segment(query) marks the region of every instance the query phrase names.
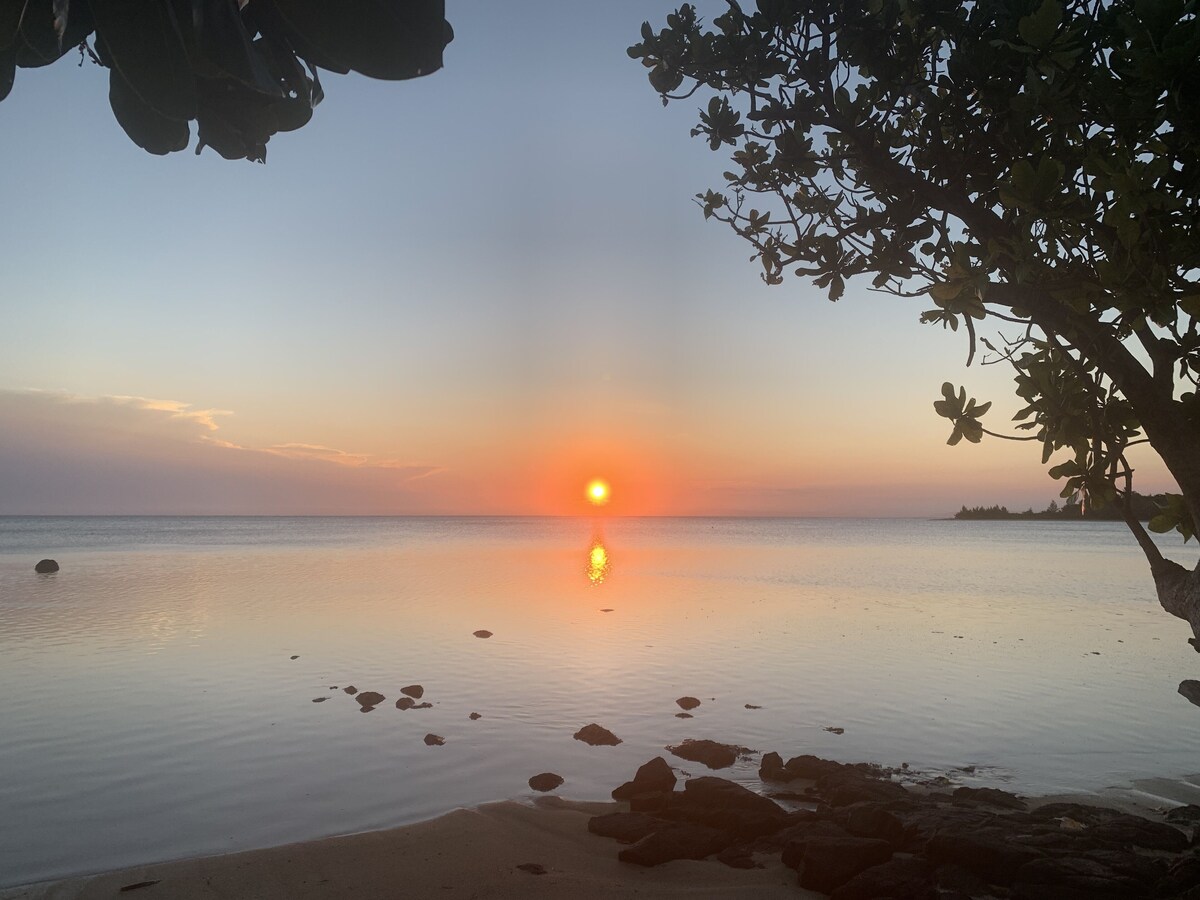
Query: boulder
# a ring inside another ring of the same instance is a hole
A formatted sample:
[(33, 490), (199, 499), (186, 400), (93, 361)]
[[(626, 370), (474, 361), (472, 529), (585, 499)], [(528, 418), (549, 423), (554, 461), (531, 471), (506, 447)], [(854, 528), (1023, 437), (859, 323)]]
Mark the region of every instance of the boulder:
[(936, 866), (947, 864), (959, 865), (992, 883), (1006, 885), (1011, 883), (1016, 873), (1022, 866), (1042, 858), (1044, 854), (1037, 849), (1009, 840), (1006, 834), (998, 829), (983, 829), (975, 832), (939, 831), (930, 838), (925, 847), (925, 856)]
[(1086, 833), (1093, 839), (1120, 846), (1132, 846), (1175, 853), (1183, 852), (1190, 845), (1187, 837), (1178, 829), (1168, 824), (1153, 822), (1135, 815), (1121, 815), (1091, 827)]
[(698, 740), (686, 739), (680, 745), (666, 747), (672, 754), (690, 761), (699, 762), (714, 770), (730, 767), (735, 762), (740, 752), (751, 752), (746, 748), (724, 744), (708, 740)]
[(480, 719), (483, 716), (477, 712), (471, 712), (469, 715), (469, 719), (476, 720)]
[(531, 789), (540, 792), (546, 792), (554, 790), (564, 783), (564, 779), (560, 776), (554, 773), (547, 772), (538, 774), (530, 778), (528, 782)]
[(573, 735), (574, 739), (579, 740), (594, 746), (600, 745), (613, 746), (620, 744), (622, 740), (606, 729), (594, 722), (583, 727)]
[(695, 697), (685, 696), (684, 697), (678, 698), (676, 702), (679, 707), (685, 711), (689, 711), (701, 705), (701, 701)]
[(473, 635), (478, 638), (484, 639), (489, 638), (494, 635), (490, 631), (481, 629), (473, 632)]
[(646, 866), (654, 866), (677, 859), (699, 860), (718, 852), (733, 843), (727, 832), (704, 826), (687, 823), (667, 823), (630, 846), (620, 851), (617, 857), (623, 862)]
[(1200, 824), (1200, 805), (1185, 805), (1167, 811), (1164, 816), (1165, 820), (1170, 823), (1179, 824)]
[(839, 808), (834, 817), (834, 821), (853, 836), (879, 839), (887, 841), (894, 849), (901, 849), (906, 842), (907, 830), (901, 819), (884, 804), (869, 801)]
[(659, 756), (641, 766), (631, 781), (626, 782), (612, 791), (612, 799), (620, 801), (630, 800), (637, 795), (660, 792), (669, 792), (673, 791), (677, 781), (675, 774), (665, 759)]
[(401, 687), (400, 692), (404, 695), (419, 700), (423, 695), (424, 690), (422, 685), (416, 684)]
[(616, 812), (593, 817), (588, 821), (588, 830), (594, 834), (615, 839), (623, 843), (633, 843), (642, 839), (652, 832), (663, 827), (662, 821), (644, 813), (628, 812)]
[(885, 862), (861, 871), (832, 892), (831, 900), (878, 900), (883, 897), (892, 900), (936, 900), (938, 894), (933, 882), (932, 870), (928, 863), (921, 859), (913, 857), (903, 858), (895, 857)]
[(35, 564), (35, 572), (41, 574), (47, 574), (59, 571), (60, 567), (56, 560), (52, 559), (43, 559)]
[(682, 793), (672, 794), (666, 813), (667, 817), (731, 831), (740, 840), (748, 840), (770, 834), (782, 828), (788, 821), (788, 814), (775, 802), (731, 781), (720, 778), (706, 776), (688, 780)]
[(346, 694), (353, 695), (358, 693), (358, 689), (352, 685), (346, 687), (343, 689)]
[(1086, 826), (1091, 826), (1117, 818), (1124, 814), (1111, 808), (1088, 805), (1070, 802), (1057, 802), (1038, 806), (1029, 812), (1031, 818), (1041, 820), (1056, 820), (1066, 818), (1080, 823)]
[(355, 699), (360, 705), (362, 712), (369, 712), (386, 699), (382, 694), (372, 691), (366, 691), (356, 694)]
[(997, 789), (985, 787), (981, 788), (961, 787), (952, 792), (952, 796), (955, 802), (964, 803), (974, 803), (983, 805), (1016, 810), (1024, 810), (1028, 807), (1024, 800), (1012, 793)]
[(807, 841), (799, 872), (800, 887), (829, 894), (865, 870), (888, 861), (892, 855), (892, 848), (884, 841), (867, 838), (826, 836), (812, 838)]
[(1100, 900), (1107, 898), (1114, 900), (1134, 900), (1151, 896), (1150, 885), (1133, 878), (1119, 874), (1101, 863), (1081, 857), (1063, 857), (1034, 860), (1020, 867), (1013, 878), (1012, 897), (1030, 900), (1052, 897), (1061, 900)]
[(445, 742), (445, 737), (430, 733), (424, 737), (425, 744), (429, 746), (442, 746)]

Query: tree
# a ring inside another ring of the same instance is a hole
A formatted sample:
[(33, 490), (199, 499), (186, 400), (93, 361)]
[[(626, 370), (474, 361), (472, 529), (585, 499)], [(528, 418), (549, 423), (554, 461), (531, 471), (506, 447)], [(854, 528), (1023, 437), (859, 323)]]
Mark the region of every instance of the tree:
[(408, 79), (439, 70), (444, 47), (453, 37), (440, 0), (160, 0), (0, 0), (0, 102), (13, 88), (16, 68), (50, 65), (75, 48), (110, 70), (110, 105), (119, 124), (137, 145), (159, 156), (188, 147), (191, 119), (198, 125), (197, 153), (209, 145), (225, 158), (264, 161), (270, 135), (304, 126), (323, 97), (317, 68), (344, 74), (351, 70), (380, 79)]
[(1149, 527), (1192, 537), (1200, 517), (1200, 19), (1194, 0), (759, 0), (751, 13), (732, 1), (707, 27), (690, 4), (680, 7), (657, 33), (647, 22), (629, 56), (641, 60), (664, 103), (711, 92), (692, 135), (706, 138), (711, 149), (734, 148), (724, 187), (696, 196), (705, 216), (725, 223), (752, 245), (767, 284), (780, 284), (788, 273), (812, 278), (837, 301), (849, 277), (870, 275), (874, 288), (922, 302), (921, 321), (966, 333), (967, 360), (1012, 366), (1021, 408), (1013, 436), (990, 431), (980, 421), (989, 408), (947, 382), (934, 409), (953, 423), (950, 445), (989, 436), (1040, 441), (1043, 465), (1062, 450), (1049, 474), (1064, 481), (1063, 498), (1082, 491), (1090, 504), (1115, 504), (1148, 560), (1162, 607), (1189, 622), (1200, 651), (1200, 573), (1165, 559), (1130, 508), (1133, 472), (1126, 451), (1147, 442), (1179, 485)]

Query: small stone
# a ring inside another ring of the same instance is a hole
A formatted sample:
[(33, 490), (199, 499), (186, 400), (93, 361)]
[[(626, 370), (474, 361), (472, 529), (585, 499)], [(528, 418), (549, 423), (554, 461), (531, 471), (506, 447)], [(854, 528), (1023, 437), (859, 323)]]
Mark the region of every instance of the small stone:
[(293, 655), (289, 658), (292, 660), (295, 660), (299, 658), (299, 656), (297, 655)]
[(603, 613), (609, 613), (613, 611), (615, 611), (611, 608), (606, 608), (598, 610)]
[(536, 863), (523, 863), (516, 866), (517, 869), (521, 870), (533, 875), (542, 875), (547, 874), (547, 870), (543, 865)]
[(320, 703), (325, 701), (329, 698), (326, 696), (322, 696), (311, 699), (313, 703)]
[(602, 745), (613, 746), (623, 742), (610, 731), (595, 723), (591, 723), (583, 727), (573, 735), (574, 739), (579, 740), (594, 746)]
[(424, 690), (422, 685), (417, 684), (401, 687), (400, 692), (405, 695), (419, 700), (423, 695)]
[(445, 737), (430, 733), (424, 737), (425, 744), (429, 746), (442, 746), (445, 742)]
[(685, 712), (680, 712), (675, 714), (675, 718), (686, 719), (690, 719), (695, 717), (691, 713)]
[(358, 693), (358, 689), (352, 685), (346, 687), (343, 689), (346, 694), (353, 695)]
[(493, 633), (487, 630), (478, 630), (473, 632), (473, 635), (478, 638), (484, 639), (492, 637)]
[(831, 733), (837, 735), (841, 735), (845, 733), (845, 729), (841, 727), (828, 726), (823, 729), (826, 732)]
[(35, 572), (41, 574), (47, 574), (59, 571), (60, 567), (56, 560), (50, 559), (41, 559), (35, 566)]
[(362, 712), (369, 712), (386, 699), (382, 694), (372, 691), (365, 691), (360, 693), (355, 697), (356, 701), (360, 704)]
[(683, 696), (685, 697), (678, 698), (676, 702), (684, 711), (689, 711), (701, 705), (701, 701), (694, 697), (688, 696)]
[(756, 705), (747, 703), (744, 706), (745, 709), (752, 710), (757, 710), (762, 708), (760, 705)]
[(478, 720), (483, 716), (477, 712), (471, 712), (468, 719), (474, 720)]
[(531, 789), (540, 792), (548, 792), (554, 790), (564, 783), (564, 779), (555, 773), (545, 772), (534, 776), (529, 779), (528, 783)]

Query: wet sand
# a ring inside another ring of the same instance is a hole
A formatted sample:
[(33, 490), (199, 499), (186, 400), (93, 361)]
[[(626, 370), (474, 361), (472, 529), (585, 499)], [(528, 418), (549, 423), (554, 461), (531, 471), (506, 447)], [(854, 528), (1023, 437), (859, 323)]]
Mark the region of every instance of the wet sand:
[[(394, 829), (219, 856), (157, 864), (0, 891), (0, 900), (95, 900), (120, 897), (135, 900), (352, 900), (383, 898), (559, 898), (693, 897), (820, 898), (797, 887), (795, 872), (782, 866), (777, 855), (763, 858), (764, 869), (738, 870), (710, 861), (677, 861), (649, 869), (617, 860), (618, 843), (586, 831), (590, 816), (619, 809), (618, 804), (573, 802), (544, 797), (531, 806), (509, 801), (449, 813), (435, 820)], [(546, 874), (533, 874), (517, 867), (530, 862), (544, 867)], [(158, 883), (132, 889), (128, 886), (151, 881)]]

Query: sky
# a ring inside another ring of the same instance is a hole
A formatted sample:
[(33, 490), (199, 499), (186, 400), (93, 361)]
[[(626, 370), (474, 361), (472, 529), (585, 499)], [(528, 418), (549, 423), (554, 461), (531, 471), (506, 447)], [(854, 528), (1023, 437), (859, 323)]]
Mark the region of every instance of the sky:
[[(965, 366), (963, 338), (917, 322), (922, 302), (879, 295), (852, 281), (838, 304), (800, 278), (767, 288), (745, 244), (723, 225), (704, 221), (693, 195), (721, 185), (727, 156), (688, 136), (701, 98), (663, 106), (627, 50), (645, 19), (660, 28), (672, 2), (465, 2), (446, 5), (455, 33), (441, 72), (399, 84), (327, 73), (324, 100), (306, 127), (271, 139), (266, 164), (223, 160), (210, 150), (153, 157), (129, 142), (107, 106), (107, 72), (70, 54), (48, 68), (18, 70), (14, 91), (1, 106), (0, 235), (0, 514), (584, 514), (587, 481), (607, 479), (614, 515), (949, 515), (963, 504), (1042, 508), (1058, 493), (1034, 446), (997, 441), (947, 448), (948, 424), (931, 409), (946, 379), (997, 403), (984, 424), (1001, 427), (1017, 407), (1006, 370)], [(1139, 463), (1143, 491), (1169, 488), (1160, 466)]]

